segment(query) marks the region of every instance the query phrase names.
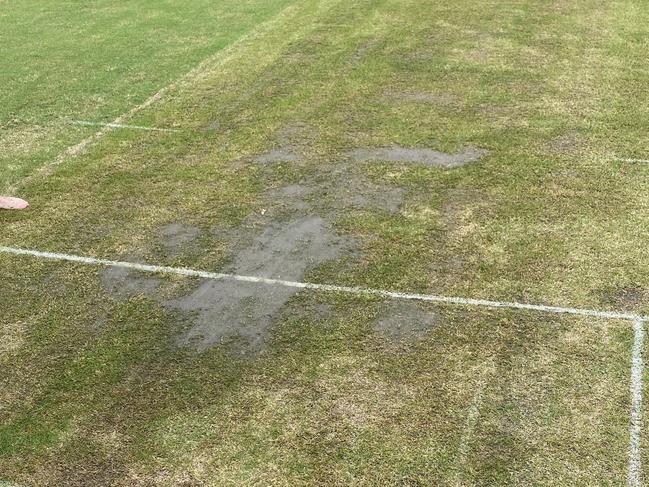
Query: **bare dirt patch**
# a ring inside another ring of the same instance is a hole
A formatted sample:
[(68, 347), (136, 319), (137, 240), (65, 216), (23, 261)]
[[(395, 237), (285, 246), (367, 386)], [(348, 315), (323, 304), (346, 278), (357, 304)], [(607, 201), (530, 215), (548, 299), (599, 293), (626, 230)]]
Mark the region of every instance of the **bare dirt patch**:
[(384, 312), (381, 317), (374, 322), (372, 327), (374, 331), (388, 338), (393, 342), (400, 343), (413, 343), (422, 340), (430, 330), (439, 324), (441, 319), (436, 312), (424, 309), (419, 305), (415, 303), (403, 302), (388, 303)]
[(200, 234), (200, 230), (198, 228), (180, 223), (172, 223), (161, 228), (159, 232), (160, 237), (160, 241), (168, 254), (175, 255), (179, 255), (185, 252), (188, 246), (192, 244)]
[(568, 153), (568, 154), (577, 152), (585, 147), (586, 142), (581, 135), (575, 132), (570, 132), (551, 139), (548, 143), (548, 147), (555, 152)]
[(124, 297), (130, 297), (136, 295), (146, 295), (151, 296), (155, 294), (162, 282), (160, 279), (146, 275), (123, 268), (115, 267), (109, 267), (104, 269), (100, 273), (100, 278), (103, 286), (110, 291), (119, 296)]
[(362, 148), (352, 150), (347, 152), (348, 156), (357, 161), (365, 162), (368, 161), (380, 161), (410, 163), (419, 165), (439, 167), (445, 169), (449, 169), (462, 166), (468, 163), (477, 161), (483, 157), (488, 153), (486, 150), (477, 148), (467, 148), (462, 152), (458, 154), (450, 154), (426, 148), (407, 148), (395, 146), (394, 147), (370, 149)]
[(397, 213), (401, 206), (406, 191), (401, 188), (374, 185), (367, 191), (353, 195), (349, 198), (349, 202), (352, 206), (356, 206), (362, 208), (380, 209), (389, 213)]

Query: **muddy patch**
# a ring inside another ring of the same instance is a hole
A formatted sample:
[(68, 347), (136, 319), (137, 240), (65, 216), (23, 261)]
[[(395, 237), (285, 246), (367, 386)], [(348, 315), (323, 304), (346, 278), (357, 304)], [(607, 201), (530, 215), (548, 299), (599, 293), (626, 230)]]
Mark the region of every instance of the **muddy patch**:
[(267, 164), (279, 162), (297, 162), (301, 160), (301, 156), (295, 152), (289, 149), (279, 148), (281, 149), (275, 149), (263, 154), (261, 154), (255, 157), (255, 161), (262, 164)]
[(162, 283), (161, 279), (153, 277), (124, 268), (116, 267), (109, 267), (101, 271), (100, 278), (103, 287), (115, 294), (122, 297), (130, 297), (136, 295), (154, 295)]
[(440, 323), (440, 317), (436, 312), (424, 309), (415, 303), (403, 302), (395, 302), (387, 305), (383, 314), (372, 325), (373, 330), (377, 333), (387, 338), (394, 343), (414, 343), (422, 340), (430, 330)]
[(300, 214), (311, 214), (315, 212), (319, 212), (324, 208), (335, 211), (348, 209), (379, 210), (393, 214), (399, 212), (407, 192), (402, 188), (373, 182), (363, 175), (352, 170), (338, 172), (332, 172), (326, 180), (318, 181), (303, 181), (299, 184), (292, 184), (274, 190), (268, 193), (278, 208)]
[(574, 153), (580, 151), (585, 147), (586, 143), (582, 136), (577, 133), (573, 132), (561, 135), (552, 139), (548, 143), (548, 147), (555, 152), (566, 153)]
[(292, 211), (308, 212), (311, 208), (312, 205), (310, 200), (316, 189), (303, 184), (292, 184), (277, 189), (270, 192), (271, 200), (277, 201), (277, 204)]
[(370, 161), (380, 161), (409, 163), (420, 165), (437, 167), (448, 169), (462, 166), (471, 162), (477, 161), (483, 157), (488, 153), (486, 150), (477, 148), (467, 148), (462, 152), (458, 154), (450, 154), (430, 149), (420, 148), (389, 147), (389, 148), (366, 149), (362, 148), (346, 152), (348, 156), (357, 161), (363, 162)]
[(636, 310), (649, 300), (649, 291), (641, 287), (635, 286), (623, 286), (621, 287), (607, 287), (596, 292), (603, 305), (611, 308), (629, 310)]
[[(190, 345), (202, 350), (219, 343), (236, 343), (236, 348), (245, 352), (256, 352), (262, 348), (273, 319), (284, 305), (299, 289), (276, 285), (271, 286), (252, 282), (214, 281), (204, 281), (192, 294), (170, 301), (166, 301), (165, 305), (192, 315), (193, 326), (178, 340), (180, 346)], [(323, 218), (312, 216), (298, 219), (283, 225), (276, 224), (271, 226), (255, 239), (250, 246), (239, 253), (234, 262), (226, 271), (230, 273), (301, 282), (307, 271), (322, 263), (340, 257), (349, 246), (349, 242), (335, 235)]]
[[(257, 352), (263, 348), (270, 327), (283, 306), (299, 289), (291, 287), (252, 282), (204, 280), (189, 294), (178, 298), (166, 299), (161, 292), (162, 280), (139, 272), (117, 267), (103, 269), (100, 276), (103, 286), (116, 295), (127, 298), (139, 295), (146, 295), (165, 307), (179, 312), (189, 324), (189, 329), (177, 340), (178, 346), (190, 346), (203, 350), (218, 344), (233, 344), (233, 349), (244, 354)], [(272, 223), (246, 245), (223, 272), (232, 274), (293, 281), (302, 281), (306, 273), (320, 264), (340, 257), (353, 246), (349, 240), (336, 235), (325, 220), (317, 215), (295, 219), (284, 224)]]
[(162, 227), (159, 232), (160, 241), (166, 252), (171, 255), (180, 255), (186, 252), (189, 246), (197, 239), (200, 234), (200, 230), (198, 228), (180, 223), (174, 223)]
[(391, 187), (367, 183), (361, 185), (357, 183), (351, 184), (346, 189), (343, 185), (339, 194), (337, 194), (334, 200), (334, 206), (338, 206), (346, 208), (352, 207), (363, 209), (376, 209), (388, 212), (393, 214), (398, 212), (403, 202), (405, 194), (405, 190), (397, 187)]

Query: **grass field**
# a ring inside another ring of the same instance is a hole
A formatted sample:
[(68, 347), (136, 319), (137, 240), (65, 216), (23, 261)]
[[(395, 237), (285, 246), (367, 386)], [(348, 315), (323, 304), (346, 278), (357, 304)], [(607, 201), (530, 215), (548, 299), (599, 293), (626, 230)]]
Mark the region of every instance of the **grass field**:
[[(640, 397), (648, 382), (641, 366), (643, 319), (649, 312), (648, 206), (649, 148), (649, 4), (627, 0), (510, 0), (438, 2), (403, 0), (91, 1), (0, 0), (0, 38), (3, 48), (0, 88), (0, 189), (31, 201), (30, 210), (0, 213), (0, 445), (0, 485), (45, 486), (401, 485), (405, 486), (524, 485), (643, 485), (649, 441), (642, 433)], [(593, 316), (484, 306), (445, 304), (371, 294), (179, 275), (18, 255), (6, 250), (23, 249), (290, 281), (596, 310)]]

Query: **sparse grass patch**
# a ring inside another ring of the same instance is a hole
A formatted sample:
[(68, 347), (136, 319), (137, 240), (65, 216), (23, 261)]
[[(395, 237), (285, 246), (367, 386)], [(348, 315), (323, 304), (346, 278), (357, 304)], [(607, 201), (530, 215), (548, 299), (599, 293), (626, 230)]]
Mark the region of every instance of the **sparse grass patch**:
[[(6, 4), (2, 17), (9, 91), (0, 93), (1, 144), (0, 186), (15, 182), (32, 205), (29, 211), (0, 213), (0, 245), (228, 272), (239, 269), (268, 277), (396, 290), (647, 313), (649, 262), (645, 257), (647, 217), (646, 167), (612, 160), (612, 154), (641, 157), (647, 148), (643, 119), (648, 6), (628, 1), (497, 1), (480, 8), (465, 0), (445, 5), (417, 0), (190, 2), (104, 2), (90, 4), (27, 2)], [(262, 286), (252, 295), (235, 286), (208, 286), (194, 279), (133, 274), (111, 278), (104, 269), (0, 255), (0, 478), (28, 485), (624, 485), (628, 458), (630, 352), (634, 334), (629, 322), (405, 303), (399, 308), (383, 300), (306, 291), (282, 296), (278, 307), (259, 315), (259, 304), (278, 290)], [(113, 129), (49, 173), (24, 178), (96, 129), (65, 124), (67, 119), (112, 120), (206, 60), (160, 99), (127, 120), (134, 125), (182, 128), (175, 134)], [(409, 161), (353, 160), (353, 151), (396, 147), (458, 153), (468, 147), (489, 151), (479, 159), (449, 170)], [(246, 329), (202, 350), (178, 338), (210, 322), (223, 327), (239, 322)], [(308, 228), (318, 228), (324, 249)], [(260, 347), (245, 346), (252, 335)]]

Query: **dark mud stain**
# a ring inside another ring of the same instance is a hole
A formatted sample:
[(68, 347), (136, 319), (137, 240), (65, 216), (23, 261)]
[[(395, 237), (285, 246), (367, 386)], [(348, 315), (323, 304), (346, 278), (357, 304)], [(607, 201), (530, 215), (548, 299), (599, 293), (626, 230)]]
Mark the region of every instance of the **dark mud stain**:
[(436, 312), (424, 309), (416, 303), (404, 302), (395, 302), (387, 305), (385, 311), (382, 316), (373, 323), (372, 327), (374, 331), (390, 339), (391, 341), (399, 343), (413, 343), (422, 340), (430, 330), (440, 323), (440, 317)]
[(586, 144), (585, 141), (581, 135), (577, 133), (568, 133), (559, 136), (549, 141), (548, 145), (551, 150), (562, 153), (573, 153), (583, 149)]
[[(104, 287), (119, 296), (128, 298), (137, 295), (146, 295), (168, 308), (180, 311), (191, 324), (189, 329), (176, 342), (181, 346), (191, 346), (203, 350), (219, 343), (232, 344), (236, 351), (246, 354), (257, 352), (263, 348), (270, 326), (286, 302), (297, 292), (297, 288), (250, 282), (205, 280), (189, 295), (173, 299), (163, 299), (159, 289), (163, 281), (128, 269), (113, 267), (102, 270), (100, 277)], [(223, 271), (232, 274), (296, 281), (301, 281), (306, 273), (320, 264), (339, 257), (352, 248), (350, 241), (336, 235), (324, 219), (316, 215), (296, 219), (284, 224), (272, 223), (261, 234), (251, 238), (252, 242), (237, 254), (233, 264)]]
[(631, 311), (636, 310), (649, 300), (649, 291), (641, 287), (635, 286), (625, 286), (623, 287), (608, 287), (595, 292), (604, 306), (606, 306), (618, 309), (631, 310)]
[(109, 267), (101, 271), (100, 278), (102, 285), (107, 289), (121, 297), (129, 297), (140, 294), (147, 295), (153, 295), (162, 283), (160, 279), (152, 277), (120, 267)]
[(397, 147), (390, 147), (388, 148), (366, 149), (357, 149), (347, 152), (347, 155), (358, 161), (382, 161), (411, 163), (421, 165), (438, 167), (446, 169), (455, 168), (480, 159), (486, 155), (488, 151), (476, 148), (466, 148), (462, 153), (456, 154), (449, 154), (429, 149), (421, 149)]
[(297, 162), (301, 160), (301, 156), (292, 151), (288, 149), (275, 149), (265, 154), (261, 154), (255, 157), (255, 161), (259, 163), (266, 164), (278, 162)]
[(179, 255), (185, 252), (190, 244), (196, 240), (200, 233), (198, 228), (180, 223), (172, 223), (161, 228), (159, 234), (161, 243), (167, 252), (168, 254)]
[(393, 214), (398, 212), (403, 202), (406, 192), (403, 188), (380, 184), (369, 181), (360, 174), (356, 174), (352, 171), (343, 171), (337, 174), (331, 174), (326, 181), (304, 181), (299, 184), (294, 184), (273, 190), (269, 193), (272, 200), (276, 201), (277, 205), (294, 212), (301, 214), (310, 214), (321, 211), (323, 206), (335, 211), (346, 209), (377, 209)]
[(304, 198), (313, 193), (314, 189), (304, 185), (296, 184), (291, 184), (278, 189), (273, 194), (279, 197), (283, 197), (289, 199), (293, 199), (297, 198), (299, 199)]
[(281, 205), (293, 211), (308, 212), (312, 206), (310, 199), (315, 191), (315, 189), (306, 185), (298, 184), (293, 184), (279, 188), (270, 192), (271, 199), (276, 201)]
[(354, 184), (350, 189), (349, 194), (339, 196), (335, 201), (342, 202), (344, 207), (356, 207), (364, 209), (377, 209), (392, 213), (398, 212), (404, 199), (405, 191), (401, 188), (367, 184), (360, 192)]
[[(210, 280), (204, 282), (190, 295), (174, 300), (165, 302), (165, 305), (193, 315), (193, 325), (178, 341), (179, 345), (191, 345), (201, 350), (219, 343), (237, 342), (237, 349), (246, 352), (256, 352), (262, 348), (273, 319), (284, 305), (298, 290), (294, 288), (275, 285), (271, 286), (265, 284)], [(269, 227), (247, 248), (238, 254), (232, 266), (225, 272), (293, 281), (300, 281), (308, 270), (324, 262), (338, 258), (350, 244), (334, 234), (325, 220), (319, 217), (312, 216), (295, 220), (283, 225), (276, 224)]]

